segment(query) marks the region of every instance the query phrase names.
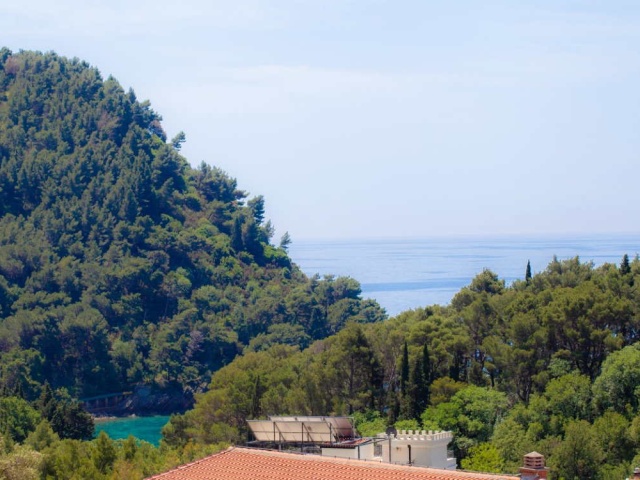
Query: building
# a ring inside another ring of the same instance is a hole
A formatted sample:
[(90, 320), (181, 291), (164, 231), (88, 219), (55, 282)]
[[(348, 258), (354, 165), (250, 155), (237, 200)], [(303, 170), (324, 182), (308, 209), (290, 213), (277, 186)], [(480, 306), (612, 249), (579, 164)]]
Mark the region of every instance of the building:
[(384, 463), (379, 461), (356, 460), (349, 458), (339, 458), (308, 454), (292, 453), (236, 447), (232, 447), (222, 452), (149, 478), (148, 480), (325, 480), (517, 480), (520, 476), (487, 474)]
[(266, 420), (248, 421), (254, 440), (249, 443), (257, 448), (232, 447), (225, 451), (152, 477), (148, 480), (238, 480), (242, 479), (261, 480), (506, 480), (510, 479), (533, 480), (548, 479), (543, 456), (535, 452), (526, 455), (519, 475), (489, 474), (456, 470), (456, 459), (448, 453), (447, 447), (453, 437), (451, 432), (443, 432), (403, 430), (399, 432), (392, 428), (385, 433), (372, 438), (358, 438), (351, 418), (347, 417), (273, 417)]
[(351, 417), (301, 416), (271, 416), (266, 420), (249, 420), (248, 424), (255, 440), (251, 444), (255, 446), (277, 449), (297, 447), (301, 452), (319, 453), (323, 456), (356, 460), (362, 460), (452, 470), (456, 468), (456, 461), (453, 455), (449, 455), (447, 448), (453, 437), (451, 432), (437, 432), (421, 430), (398, 431), (391, 429), (385, 434), (380, 434), (372, 438), (358, 438)]
[(438, 469), (455, 470), (456, 466), (456, 459), (448, 453), (447, 446), (453, 438), (451, 432), (444, 432), (401, 430), (400, 432), (389, 434), (381, 434), (374, 438), (364, 439), (358, 439), (320, 447), (322, 456), (360, 460), (375, 461), (393, 464), (425, 467)]

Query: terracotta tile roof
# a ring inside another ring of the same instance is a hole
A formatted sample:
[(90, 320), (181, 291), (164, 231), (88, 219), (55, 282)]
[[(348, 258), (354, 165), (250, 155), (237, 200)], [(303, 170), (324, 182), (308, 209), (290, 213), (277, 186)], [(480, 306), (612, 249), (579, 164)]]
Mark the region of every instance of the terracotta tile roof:
[(520, 478), (512, 475), (495, 475), (394, 465), (376, 462), (332, 458), (315, 455), (302, 455), (235, 447), (153, 477), (147, 480), (332, 480), (504, 480)]

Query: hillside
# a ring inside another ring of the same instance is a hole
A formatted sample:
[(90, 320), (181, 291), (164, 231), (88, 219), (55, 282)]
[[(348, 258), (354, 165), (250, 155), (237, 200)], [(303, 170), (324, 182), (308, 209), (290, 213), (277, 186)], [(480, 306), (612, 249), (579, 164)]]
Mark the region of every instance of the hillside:
[(260, 350), (276, 343), (303, 346), (340, 330), (347, 321), (372, 322), (386, 317), (375, 302), (361, 300), (359, 283), (349, 278), (306, 278), (286, 254), (286, 241), (278, 247), (272, 244), (273, 227), (265, 219), (265, 200), (260, 196), (249, 198), (226, 173), (205, 163), (194, 169), (180, 154), (183, 133), (168, 142), (158, 114), (111, 78), (103, 79), (98, 70), (77, 59), (69, 60), (53, 53), (17, 52), (1, 49), (0, 62), (0, 390), (34, 400), (45, 382), (55, 388), (64, 387), (76, 398), (133, 390), (139, 384), (178, 394), (182, 400), (165, 408), (183, 408), (208, 384), (211, 374), (245, 350)]

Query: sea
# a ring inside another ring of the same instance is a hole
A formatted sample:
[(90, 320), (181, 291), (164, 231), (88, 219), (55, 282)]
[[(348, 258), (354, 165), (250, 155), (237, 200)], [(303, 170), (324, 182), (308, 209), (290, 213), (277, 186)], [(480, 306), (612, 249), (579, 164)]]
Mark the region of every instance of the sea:
[(290, 258), (309, 276), (316, 274), (352, 277), (361, 283), (362, 297), (375, 299), (392, 317), (404, 311), (435, 304), (446, 305), (461, 288), (470, 284), (471, 280), (485, 269), (490, 269), (509, 285), (515, 280), (524, 278), (528, 260), (534, 273), (544, 271), (555, 255), (561, 260), (579, 257), (581, 262), (592, 262), (596, 265), (607, 263), (619, 264), (625, 253), (632, 259), (640, 253), (640, 234), (598, 235), (571, 236), (504, 236), (484, 237), (474, 236), (440, 237), (415, 239), (324, 240), (320, 241), (306, 240), (294, 241), (289, 247)]

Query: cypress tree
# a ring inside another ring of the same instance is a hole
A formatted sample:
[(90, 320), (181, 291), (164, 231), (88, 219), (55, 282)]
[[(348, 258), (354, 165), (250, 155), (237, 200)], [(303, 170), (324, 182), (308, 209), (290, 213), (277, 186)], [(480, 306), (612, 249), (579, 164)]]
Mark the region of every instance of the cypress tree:
[(526, 283), (529, 284), (532, 277), (532, 273), (531, 268), (530, 261), (528, 260), (526, 268), (525, 279)]
[(425, 399), (425, 409), (428, 404), (430, 400), (430, 387), (433, 380), (432, 376), (431, 365), (428, 347), (426, 341), (423, 347), (422, 363), (422, 367), (424, 382), (424, 388), (423, 395)]
[(630, 273), (631, 273), (631, 269), (628, 255), (624, 253), (620, 267), (620, 271), (621, 275), (626, 275)]
[(414, 368), (412, 372), (411, 384), (409, 391), (412, 396), (411, 401), (411, 410), (408, 416), (418, 419), (426, 407), (425, 394), (425, 389), (427, 388), (426, 379), (424, 376), (422, 359), (418, 357), (416, 360)]
[(409, 365), (408, 346), (406, 340), (404, 343), (402, 360), (401, 367), (400, 390), (403, 397), (406, 393), (406, 389), (409, 378)]

